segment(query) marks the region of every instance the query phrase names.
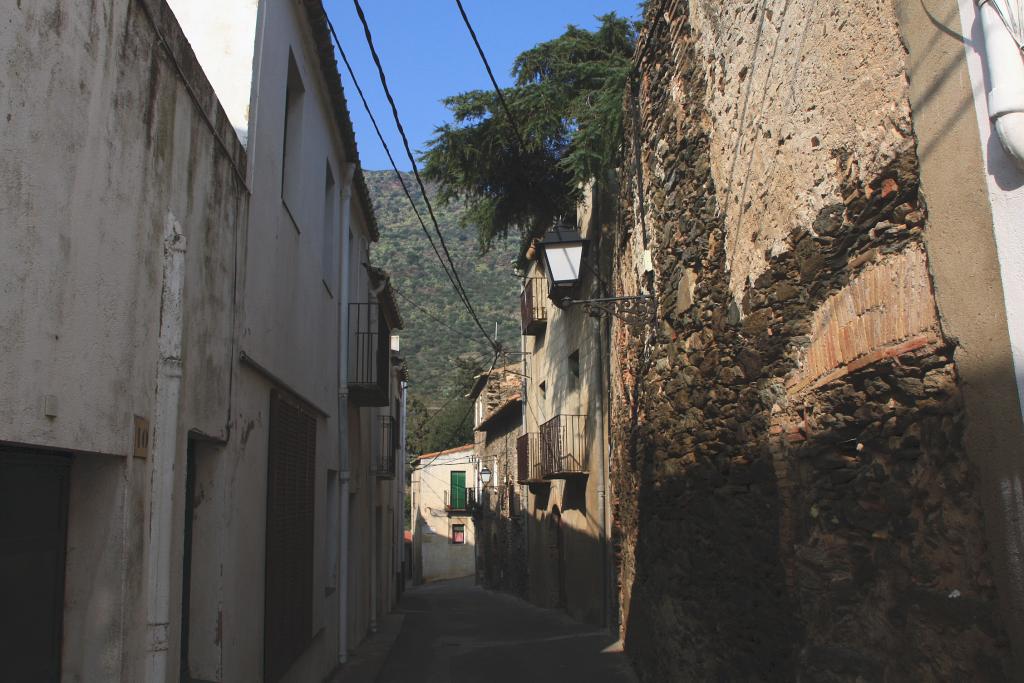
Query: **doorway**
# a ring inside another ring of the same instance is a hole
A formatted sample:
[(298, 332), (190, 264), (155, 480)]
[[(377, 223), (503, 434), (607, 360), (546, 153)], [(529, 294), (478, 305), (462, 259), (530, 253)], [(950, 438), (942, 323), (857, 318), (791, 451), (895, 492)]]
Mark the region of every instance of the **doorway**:
[(56, 682), (60, 679), (70, 461), (69, 457), (49, 454), (0, 452), (0, 657), (6, 681)]

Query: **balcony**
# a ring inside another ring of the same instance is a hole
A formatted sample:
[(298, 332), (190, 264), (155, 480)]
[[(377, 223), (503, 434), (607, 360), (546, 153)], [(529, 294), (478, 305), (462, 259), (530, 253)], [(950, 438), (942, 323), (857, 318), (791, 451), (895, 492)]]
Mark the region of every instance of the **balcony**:
[(549, 484), (550, 482), (544, 478), (541, 459), (540, 440), (540, 433), (528, 433), (518, 437), (516, 442), (518, 473), (518, 483), (531, 485), (540, 484)]
[(448, 513), (468, 513), (472, 508), (474, 490), (470, 489), (456, 487), (450, 491), (446, 490), (444, 493), (445, 509)]
[(585, 466), (586, 431), (587, 415), (558, 415), (541, 425), (539, 435), (542, 476), (546, 479), (567, 479), (588, 475)]
[(354, 404), (365, 407), (381, 407), (389, 405), (390, 371), (390, 329), (378, 303), (350, 303), (349, 308), (349, 326), (350, 332), (348, 362), (350, 395)]
[(543, 333), (546, 327), (547, 319), (547, 282), (545, 277), (539, 276), (527, 277), (521, 296), (521, 308), (522, 330), (524, 335), (537, 335)]
[(394, 479), (396, 471), (397, 450), (399, 435), (397, 429), (397, 423), (394, 417), (388, 415), (380, 417), (379, 434), (380, 439), (372, 463), (373, 474), (379, 478)]

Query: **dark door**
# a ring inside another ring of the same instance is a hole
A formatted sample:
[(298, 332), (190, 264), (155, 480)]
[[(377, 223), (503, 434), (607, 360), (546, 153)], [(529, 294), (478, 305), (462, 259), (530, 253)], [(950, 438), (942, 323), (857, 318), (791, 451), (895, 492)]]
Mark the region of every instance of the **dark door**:
[(61, 456), (0, 453), (0, 669), (6, 683), (37, 683), (59, 681), (60, 671), (68, 498), (69, 459)]
[(180, 676), (181, 683), (190, 683), (192, 679), (190, 670), (189, 657), (190, 621), (190, 605), (192, 562), (192, 541), (194, 522), (196, 466), (196, 441), (189, 438), (187, 446), (184, 531), (182, 587), (182, 606), (180, 651), (181, 655)]

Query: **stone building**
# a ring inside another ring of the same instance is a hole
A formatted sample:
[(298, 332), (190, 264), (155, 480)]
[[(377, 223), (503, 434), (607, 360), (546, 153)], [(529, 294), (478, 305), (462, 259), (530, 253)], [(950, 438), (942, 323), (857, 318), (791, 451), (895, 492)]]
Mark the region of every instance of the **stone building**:
[(489, 471), (489, 481), (482, 481), (480, 498), (474, 512), (478, 550), (477, 581), (485, 587), (507, 591), (525, 597), (527, 593), (527, 562), (522, 487), (519, 481), (528, 477), (520, 472), (517, 448), (522, 430), (521, 365), (517, 363), (479, 375), (470, 396), (474, 401), (475, 454), (482, 471)]
[(990, 126), (983, 68), (998, 21), (982, 27), (975, 3), (782, 1), (754, 3), (663, 1), (649, 3), (626, 101), (626, 153), (620, 177), (620, 215), (614, 241), (616, 292), (654, 295), (658, 304), (657, 322), (642, 331), (613, 324), (611, 464), (624, 643), (643, 680), (1022, 680), (1024, 643), (1020, 543), (1024, 528), (1021, 327), (1023, 178)]
[[(517, 444), (519, 481), (525, 488), (524, 507), (530, 601), (546, 607), (562, 606), (575, 619), (599, 625), (610, 623), (614, 615), (613, 576), (609, 539), (610, 507), (606, 495), (609, 478), (609, 453), (607, 437), (608, 342), (607, 319), (592, 317), (584, 305), (563, 305), (561, 293), (552, 293), (547, 268), (538, 248), (534, 245), (523, 253), (524, 275), (521, 302), (522, 321), (523, 429)], [(572, 292), (581, 299), (599, 297), (607, 291), (607, 279), (599, 277), (599, 256), (608, 251), (601, 245), (612, 213), (608, 205), (592, 197), (581, 204), (575, 221), (588, 245), (579, 284)]]
[[(309, 681), (328, 677), (393, 604), (400, 586), (404, 393), (391, 336), (402, 324), (384, 273), (365, 267), (378, 231), (363, 179), (323, 9), (319, 1), (248, 0), (211, 4), (186, 0), (105, 0), (89, 3), (62, 1), (11, 5), (0, 28), (0, 106), (7, 121), (0, 171), (0, 292), (0, 485), (3, 588), (0, 651), (5, 676), (20, 680), (145, 681)], [(212, 40), (209, 26), (231, 27)]]
[(413, 569), (412, 578), (416, 584), (437, 580), (473, 576), (476, 568), (476, 543), (477, 533), (472, 516), (474, 501), (478, 499), (479, 465), (472, 443), (463, 446), (418, 456), (414, 461), (410, 477)]

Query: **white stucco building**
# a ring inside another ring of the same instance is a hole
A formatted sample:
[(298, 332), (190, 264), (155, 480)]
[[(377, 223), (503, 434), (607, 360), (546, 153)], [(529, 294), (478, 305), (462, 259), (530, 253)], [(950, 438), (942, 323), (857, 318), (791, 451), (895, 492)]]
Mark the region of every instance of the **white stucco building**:
[(103, 0), (93, 5), (63, 1), (13, 6), (0, 30), (0, 97), (7, 123), (0, 158), (0, 421), (0, 492), (5, 508), (0, 528), (8, 586), (2, 594), (0, 660), (16, 680), (145, 681), (312, 681), (332, 675), (393, 604), (401, 588), (404, 406), (403, 370), (391, 343), (402, 323), (385, 273), (369, 266), (368, 249), (379, 234), (362, 173), (323, 9), (319, 0), (242, 0), (212, 4), (195, 0)]
[(476, 538), (472, 510), (479, 489), (478, 460), (472, 443), (468, 445), (419, 456), (411, 473), (411, 502), (413, 534), (413, 579), (418, 583), (471, 576), (475, 572)]

